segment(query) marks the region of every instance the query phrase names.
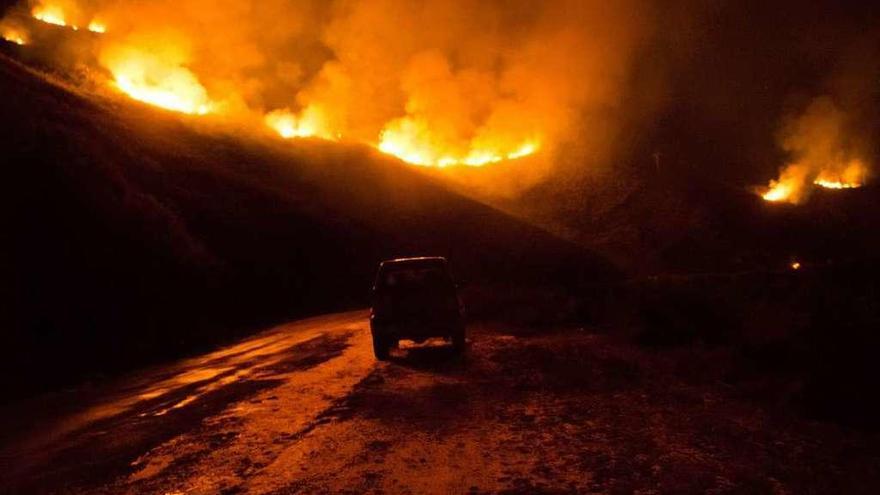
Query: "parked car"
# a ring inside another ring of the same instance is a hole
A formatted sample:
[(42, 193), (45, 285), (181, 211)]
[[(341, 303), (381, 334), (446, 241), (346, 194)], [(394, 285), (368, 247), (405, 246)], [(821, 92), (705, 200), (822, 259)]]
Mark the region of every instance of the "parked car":
[(388, 360), (390, 349), (397, 346), (403, 338), (419, 343), (433, 337), (442, 337), (450, 341), (457, 352), (462, 352), (465, 347), (465, 312), (446, 259), (442, 257), (395, 258), (380, 263), (372, 292), (372, 308), (370, 319), (374, 352), (377, 359)]

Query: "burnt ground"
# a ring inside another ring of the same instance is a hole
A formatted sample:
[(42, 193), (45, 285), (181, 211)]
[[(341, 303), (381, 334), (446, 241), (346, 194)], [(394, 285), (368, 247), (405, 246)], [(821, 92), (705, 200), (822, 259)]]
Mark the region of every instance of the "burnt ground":
[(722, 352), (696, 348), (646, 351), (616, 337), (584, 328), (531, 329), (490, 322), (472, 326), (468, 354), (458, 358), (441, 342), (402, 346), (387, 364), (373, 360), (364, 312), (322, 317), (285, 325), (204, 356), (134, 373), (115, 382), (81, 388), (5, 407), (1, 417), (10, 428), (2, 446), (3, 492), (120, 493), (544, 493), (577, 492), (622, 493), (869, 493), (880, 483), (880, 451), (875, 434), (809, 419), (770, 396), (756, 395), (747, 383), (729, 384), (714, 370), (724, 358)]

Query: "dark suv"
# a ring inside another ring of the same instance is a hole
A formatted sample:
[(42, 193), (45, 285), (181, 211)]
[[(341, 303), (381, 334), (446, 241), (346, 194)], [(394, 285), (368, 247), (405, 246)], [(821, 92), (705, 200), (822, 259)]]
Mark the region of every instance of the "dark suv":
[(377, 360), (387, 360), (391, 347), (396, 347), (401, 339), (408, 339), (420, 343), (431, 337), (443, 337), (451, 341), (457, 353), (464, 350), (465, 339), (464, 309), (446, 259), (441, 257), (420, 257), (389, 260), (381, 263), (372, 290), (372, 309), (370, 317), (374, 351)]

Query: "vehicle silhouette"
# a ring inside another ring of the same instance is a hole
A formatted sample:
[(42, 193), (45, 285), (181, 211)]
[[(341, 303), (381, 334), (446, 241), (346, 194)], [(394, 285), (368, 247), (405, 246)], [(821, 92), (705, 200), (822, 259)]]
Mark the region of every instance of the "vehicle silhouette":
[(372, 306), (370, 318), (374, 352), (377, 359), (386, 360), (392, 347), (396, 347), (403, 338), (419, 343), (433, 337), (442, 337), (450, 341), (457, 352), (463, 351), (465, 346), (465, 332), (464, 309), (446, 259), (442, 257), (418, 257), (388, 260), (380, 263), (372, 291)]

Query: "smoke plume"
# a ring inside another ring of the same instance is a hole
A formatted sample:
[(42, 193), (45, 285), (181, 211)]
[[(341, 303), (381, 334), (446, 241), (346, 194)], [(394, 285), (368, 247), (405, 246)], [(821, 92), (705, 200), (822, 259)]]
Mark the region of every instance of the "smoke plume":
[(870, 178), (871, 164), (876, 158), (872, 135), (876, 127), (878, 87), (876, 82), (880, 76), (880, 64), (876, 61), (878, 33), (867, 33), (842, 54), (837, 67), (825, 82), (826, 94), (812, 99), (783, 118), (777, 144), (789, 155), (790, 161), (781, 171), (779, 179), (771, 183), (764, 199), (797, 203), (804, 201), (814, 187), (837, 189), (862, 187)]
[(31, 0), (26, 7), (30, 13), (49, 12), (70, 27), (95, 26), (100, 35), (95, 56), (112, 84), (132, 97), (178, 111), (247, 119), (275, 129), (282, 137), (313, 137), (368, 144), (415, 164), (430, 166), (479, 166), (528, 157), (530, 184), (548, 172), (559, 144), (575, 136), (581, 144), (580, 155), (588, 165), (606, 160), (610, 152), (608, 139), (622, 122), (616, 111), (625, 100), (635, 52), (648, 40), (652, 29), (650, 5), (646, 1), (555, 0), (540, 2), (525, 0), (262, 0), (254, 3), (229, 0)]

